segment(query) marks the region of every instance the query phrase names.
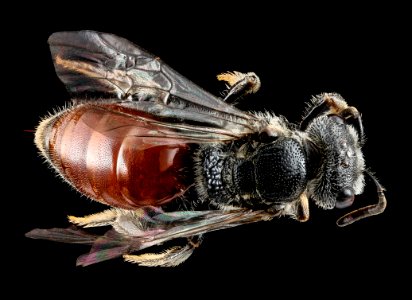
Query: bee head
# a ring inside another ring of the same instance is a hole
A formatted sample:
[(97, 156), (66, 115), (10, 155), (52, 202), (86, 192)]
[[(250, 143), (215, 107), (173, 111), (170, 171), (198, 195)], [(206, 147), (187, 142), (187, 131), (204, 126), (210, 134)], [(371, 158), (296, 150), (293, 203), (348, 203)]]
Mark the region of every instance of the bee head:
[(325, 209), (342, 208), (348, 207), (353, 203), (355, 196), (363, 192), (364, 184), (364, 176), (363, 174), (365, 166), (363, 155), (361, 149), (361, 138), (357, 132), (355, 127), (347, 123), (342, 117), (335, 115), (321, 115), (311, 121), (306, 130), (310, 140), (308, 149), (309, 165), (312, 175), (308, 187), (309, 194), (314, 200), (317, 205)]

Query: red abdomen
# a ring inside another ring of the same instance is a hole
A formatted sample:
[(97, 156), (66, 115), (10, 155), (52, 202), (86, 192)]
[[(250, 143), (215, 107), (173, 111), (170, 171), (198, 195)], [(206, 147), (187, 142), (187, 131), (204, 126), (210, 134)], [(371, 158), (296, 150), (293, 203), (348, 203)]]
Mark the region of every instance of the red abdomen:
[[(125, 113), (125, 109), (115, 104), (84, 104), (67, 110), (41, 123), (36, 133), (36, 143), (44, 154), (63, 177), (80, 192), (97, 201), (116, 207), (132, 209), (148, 205), (159, 206), (181, 195), (189, 187), (185, 173), (190, 165), (190, 150), (187, 144), (161, 134), (163, 128), (146, 121), (139, 113), (132, 110)], [(130, 115), (131, 112), (137, 116)]]

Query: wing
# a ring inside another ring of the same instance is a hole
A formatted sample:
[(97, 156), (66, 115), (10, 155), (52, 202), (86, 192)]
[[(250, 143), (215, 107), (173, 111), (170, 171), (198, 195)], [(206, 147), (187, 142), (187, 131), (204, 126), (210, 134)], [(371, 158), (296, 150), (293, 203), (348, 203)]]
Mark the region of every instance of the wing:
[(170, 122), (191, 123), (208, 127), (223, 128), (231, 131), (235, 130), (237, 136), (257, 131), (262, 126), (261, 121), (253, 115), (239, 110), (207, 92), (179, 74), (164, 63), (158, 58), (123, 38), (110, 34), (91, 31), (78, 31), (76, 32), (58, 32), (51, 35), (49, 39), (49, 43), (57, 74), (71, 93), (96, 92), (101, 93), (129, 101), (123, 101), (122, 105), (163, 118)]
[(187, 238), (205, 233), (251, 223), (270, 220), (274, 217), (280, 215), (280, 211), (269, 212), (260, 210), (256, 211), (240, 209), (229, 211), (216, 210), (204, 211), (183, 211), (166, 213), (157, 208), (145, 207), (134, 212), (118, 210), (112, 210), (114, 219), (112, 225), (116, 230), (109, 230), (104, 236), (97, 236), (78, 229), (72, 226), (66, 229), (57, 228), (47, 229), (34, 229), (25, 235), (30, 238), (50, 240), (59, 242), (83, 244), (91, 244), (92, 248), (89, 253), (79, 257), (77, 264), (85, 266), (121, 256), (125, 254), (145, 249), (155, 245), (159, 245), (176, 238)]

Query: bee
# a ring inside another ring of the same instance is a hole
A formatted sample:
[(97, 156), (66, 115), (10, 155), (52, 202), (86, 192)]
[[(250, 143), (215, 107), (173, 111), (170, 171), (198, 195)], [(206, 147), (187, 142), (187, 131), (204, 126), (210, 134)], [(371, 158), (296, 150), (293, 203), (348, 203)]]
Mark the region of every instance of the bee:
[[(31, 238), (92, 245), (90, 252), (79, 257), (76, 265), (85, 266), (121, 256), (127, 261), (144, 266), (174, 267), (185, 261), (200, 244), (204, 233), (260, 221), (267, 221), (280, 216), (289, 216), (301, 222), (309, 220), (309, 198), (322, 209), (347, 208), (353, 204), (355, 197), (363, 192), (366, 176), (370, 177), (377, 187), (378, 203), (351, 211), (337, 220), (337, 226), (345, 226), (364, 218), (382, 213), (387, 205), (384, 190), (375, 177), (366, 167), (361, 148), (365, 141), (361, 115), (355, 107), (349, 106), (339, 94), (325, 93), (312, 98), (299, 125), (289, 122), (286, 118), (270, 113), (255, 113), (238, 110), (234, 104), (241, 98), (258, 91), (261, 83), (256, 73), (229, 72), (218, 75), (217, 79), (226, 83), (227, 89), (224, 96), (217, 97), (202, 89), (172, 69), (158, 58), (136, 45), (115, 35), (91, 31), (55, 32), (48, 40), (57, 75), (74, 97), (70, 106), (42, 120), (35, 133), (35, 142), (41, 154), (62, 179), (82, 194), (109, 207), (106, 211), (82, 217), (68, 216), (69, 221), (74, 225), (68, 228), (34, 229), (25, 235)], [(185, 242), (158, 253), (134, 253), (155, 245), (159, 245), (175, 239)], [(102, 237), (81, 228), (100, 226), (112, 226)], [(99, 97), (82, 97), (86, 94)]]

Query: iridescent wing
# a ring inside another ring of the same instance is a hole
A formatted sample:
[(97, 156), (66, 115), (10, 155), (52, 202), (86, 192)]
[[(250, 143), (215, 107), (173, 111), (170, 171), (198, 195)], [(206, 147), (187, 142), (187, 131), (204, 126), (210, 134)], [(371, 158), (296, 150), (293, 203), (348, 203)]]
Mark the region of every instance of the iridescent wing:
[[(159, 208), (145, 207), (134, 212), (122, 210), (111, 210), (104, 213), (113, 217), (111, 224), (116, 230), (109, 230), (103, 237), (91, 234), (72, 226), (66, 229), (57, 228), (47, 229), (35, 229), (25, 234), (29, 238), (50, 240), (59, 242), (83, 244), (91, 244), (92, 248), (88, 254), (80, 256), (77, 262), (78, 265), (85, 266), (121, 256), (130, 253), (148, 248), (178, 238), (188, 238), (209, 232), (233, 227), (254, 222), (270, 220), (281, 213), (281, 211), (268, 212), (260, 210), (256, 211), (241, 209), (226, 211), (219, 210), (201, 211), (194, 211), (164, 212)], [(87, 227), (101, 226), (101, 224), (91, 224)]]
[(79, 31), (75, 32), (58, 32), (51, 35), (49, 41), (51, 51), (56, 71), (59, 77), (71, 93), (76, 94), (88, 92), (96, 92), (108, 96), (107, 101), (113, 102), (114, 96), (120, 101), (121, 105), (133, 109), (147, 113), (169, 123), (182, 123), (215, 128), (226, 129), (240, 136), (258, 131), (262, 126), (261, 121), (253, 115), (239, 110), (202, 89), (172, 69), (158, 58), (139, 47), (124, 39), (111, 34), (88, 31)]

